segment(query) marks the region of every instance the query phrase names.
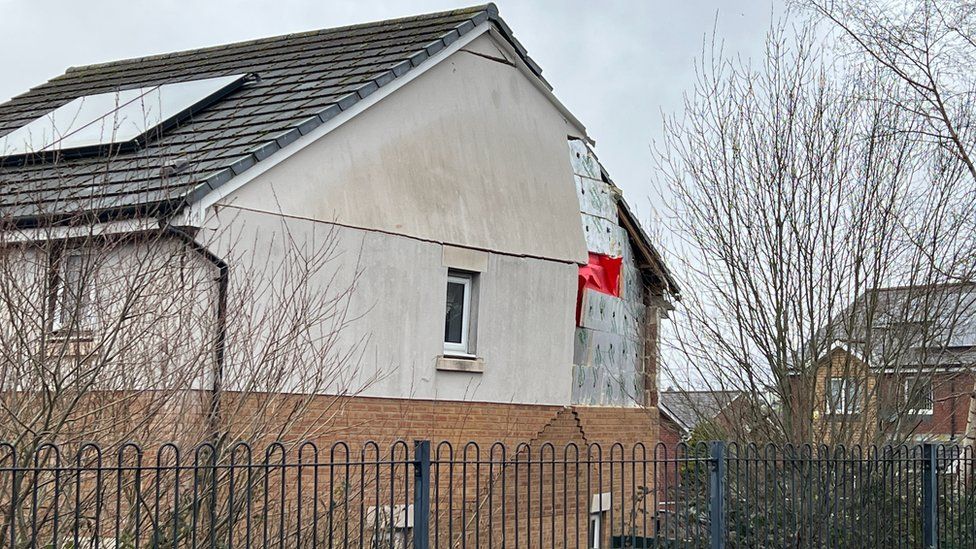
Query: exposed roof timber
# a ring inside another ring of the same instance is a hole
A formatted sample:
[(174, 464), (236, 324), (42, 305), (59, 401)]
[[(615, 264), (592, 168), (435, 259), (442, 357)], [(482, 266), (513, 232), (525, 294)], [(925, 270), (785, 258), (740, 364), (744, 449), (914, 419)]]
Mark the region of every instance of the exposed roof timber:
[[(618, 218), (621, 225), (627, 232), (629, 237), (636, 243), (637, 251), (641, 254), (637, 265), (645, 275), (649, 274), (657, 278), (663, 283), (665, 291), (676, 299), (680, 301), (680, 288), (675, 279), (668, 269), (664, 260), (645, 231), (622, 195), (622, 191), (613, 181), (609, 174), (591, 148), (590, 153), (596, 161), (600, 170), (600, 176), (603, 182), (609, 186), (618, 211)], [(570, 135), (571, 139), (579, 139)]]
[(667, 286), (666, 290), (672, 294), (675, 298), (680, 300), (680, 288), (660, 254), (652, 243), (650, 238), (643, 229), (624, 198), (618, 194), (617, 199), (618, 211), (622, 225), (628, 232), (636, 244), (639, 251), (653, 273), (659, 277)]
[(637, 248), (645, 262), (644, 268), (648, 269), (666, 284), (666, 290), (672, 294), (676, 299), (680, 300), (680, 287), (667, 266), (663, 258), (631, 209), (619, 189), (610, 177), (604, 166), (600, 162), (601, 176), (605, 182), (609, 184), (614, 191), (614, 195), (618, 208), (618, 212), (622, 225), (637, 245)]

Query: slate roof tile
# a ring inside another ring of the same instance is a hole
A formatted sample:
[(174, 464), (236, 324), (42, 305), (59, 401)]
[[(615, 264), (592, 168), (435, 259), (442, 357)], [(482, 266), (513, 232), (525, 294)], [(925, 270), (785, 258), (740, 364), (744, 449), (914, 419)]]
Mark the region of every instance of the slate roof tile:
[[(496, 8), (490, 4), (451, 11), (261, 39), (240, 43), (72, 68), (63, 74), (0, 105), (0, 137), (78, 97), (116, 90), (243, 73), (255, 73), (259, 78), (131, 152), (112, 152), (110, 156), (32, 160), (20, 164), (0, 157), (0, 216), (26, 225), (83, 212), (122, 216), (173, 212), (291, 144), (302, 133), (306, 133), (393, 81), (489, 19), (519, 51), (525, 51), (498, 17)], [(175, 177), (164, 177), (162, 168), (169, 160), (179, 157), (188, 163)], [(526, 64), (536, 67), (526, 55)]]

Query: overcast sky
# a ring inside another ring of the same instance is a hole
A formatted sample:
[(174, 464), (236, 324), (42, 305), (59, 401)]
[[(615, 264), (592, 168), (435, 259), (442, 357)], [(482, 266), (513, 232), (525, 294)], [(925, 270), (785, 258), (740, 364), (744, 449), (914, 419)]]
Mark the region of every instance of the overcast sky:
[[(694, 83), (693, 59), (701, 53), (702, 39), (716, 27), (727, 51), (754, 58), (760, 54), (773, 0), (655, 0), (599, 2), (578, 0), (514, 1), (496, 1), (502, 16), (541, 67), (559, 98), (585, 125), (597, 144), (596, 153), (645, 220), (650, 210), (652, 167), (650, 146), (661, 134), (661, 113), (680, 110), (683, 92)], [(208, 46), (243, 40), (467, 6), (476, 1), (426, 0), (183, 0), (0, 0), (0, 62), (4, 76), (0, 80), (0, 102), (63, 72), (67, 67)]]

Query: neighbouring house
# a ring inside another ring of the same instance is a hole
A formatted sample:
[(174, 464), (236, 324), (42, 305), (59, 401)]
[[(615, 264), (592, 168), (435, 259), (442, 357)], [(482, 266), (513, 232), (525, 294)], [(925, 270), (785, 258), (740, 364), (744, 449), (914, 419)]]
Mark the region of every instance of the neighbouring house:
[(730, 438), (732, 432), (741, 432), (741, 428), (733, 431), (730, 427), (737, 422), (753, 421), (753, 414), (748, 413), (746, 393), (740, 391), (680, 390), (670, 388), (660, 391), (658, 400), (659, 418), (659, 443), (655, 448), (655, 457), (662, 465), (656, 468), (655, 484), (660, 492), (656, 512), (661, 522), (673, 520), (673, 516), (680, 507), (680, 501), (684, 497), (680, 467), (673, 465), (677, 459), (700, 452), (702, 448), (697, 444), (710, 440), (724, 440)]
[(687, 441), (694, 431), (705, 424), (713, 429), (727, 429), (748, 420), (744, 413), (747, 400), (745, 393), (740, 391), (679, 390), (669, 389), (660, 392), (659, 399), (660, 429), (660, 441), (670, 449), (675, 447), (678, 443)]
[(828, 336), (831, 341), (807, 378), (813, 386), (813, 426), (816, 435), (825, 440), (838, 440), (845, 431), (855, 435), (842, 437), (854, 441), (957, 442), (964, 436), (974, 383), (973, 368), (976, 364), (976, 287), (970, 284), (951, 284), (882, 288), (867, 292), (837, 318)]
[[(258, 409), (264, 381), (282, 395), (318, 392), (331, 398), (311, 407), (334, 440), (431, 438), (458, 441), (643, 442), (650, 448), (657, 439), (656, 375), (660, 325), (680, 291), (662, 259), (593, 151), (593, 141), (580, 121), (557, 99), (541, 71), (492, 5), (81, 67), (75, 67), (0, 106), (0, 198), (5, 256), (37, 280), (38, 295), (21, 296), (49, 318), (30, 328), (42, 341), (66, 343), (85, 361), (108, 360), (107, 319), (132, 324), (153, 311), (132, 303), (95, 306), (125, 292), (126, 265), (139, 264), (144, 272), (178, 272), (179, 282), (150, 292), (167, 318), (149, 323), (123, 352), (125, 381), (110, 390), (160, 390), (164, 374), (193, 341), (213, 348), (182, 381), (201, 393), (200, 416), (217, 413), (243, 391)], [(307, 312), (330, 290), (341, 296), (325, 303), (342, 329), (329, 335), (272, 315), (279, 306)], [(290, 278), (286, 245), (311, 256), (328, 247), (330, 258), (306, 277)], [(88, 247), (111, 241), (114, 256), (85, 275)], [(319, 356), (277, 355), (283, 331), (306, 347)], [(311, 380), (304, 366), (330, 360), (342, 356), (328, 379)], [(178, 337), (163, 335), (159, 323), (189, 326), (207, 317), (205, 334), (189, 329)], [(264, 273), (267, 282), (256, 289), (247, 274)], [(243, 288), (252, 293), (247, 306), (232, 296)], [(148, 269), (161, 248), (170, 255)], [(188, 279), (200, 296), (187, 300)], [(143, 238), (156, 239), (148, 258)], [(168, 376), (166, 390), (184, 390)]]

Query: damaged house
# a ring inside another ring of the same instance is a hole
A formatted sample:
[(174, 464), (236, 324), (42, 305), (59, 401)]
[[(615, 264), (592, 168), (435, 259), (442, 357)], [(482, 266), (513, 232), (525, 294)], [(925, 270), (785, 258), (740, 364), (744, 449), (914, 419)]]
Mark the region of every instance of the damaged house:
[[(595, 155), (585, 127), (558, 99), (536, 64), (492, 5), (73, 68), (0, 106), (0, 184), (5, 280), (33, 284), (30, 291), (4, 291), (1, 306), (8, 321), (1, 350), (7, 363), (43, 365), (40, 377), (21, 372), (16, 390), (27, 392), (55, 378), (60, 391), (138, 392), (118, 421), (130, 421), (139, 409), (179, 422), (145, 420), (158, 433), (180, 425), (288, 415), (288, 423), (267, 423), (264, 436), (337, 440), (398, 439), (583, 442), (657, 440), (656, 378), (659, 326), (679, 291), (657, 251)], [(132, 289), (152, 275), (167, 279), (135, 294)], [(154, 408), (139, 408), (138, 401), (170, 394)], [(108, 245), (112, 250), (93, 259), (93, 250)]]

